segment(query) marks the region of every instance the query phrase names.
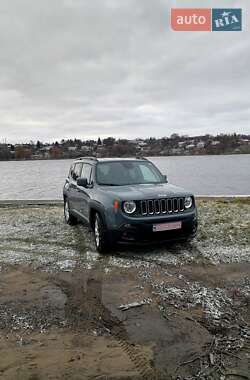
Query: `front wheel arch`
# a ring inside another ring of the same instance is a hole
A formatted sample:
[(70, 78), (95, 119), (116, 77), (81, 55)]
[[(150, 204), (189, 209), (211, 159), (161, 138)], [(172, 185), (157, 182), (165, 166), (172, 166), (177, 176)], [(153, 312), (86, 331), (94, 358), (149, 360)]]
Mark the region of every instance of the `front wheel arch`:
[[(93, 229), (95, 242), (96, 250), (100, 253), (107, 253), (110, 249), (110, 242), (107, 235), (107, 232), (102, 216), (99, 211), (95, 211), (93, 219), (94, 220), (93, 225)], [(96, 227), (97, 229), (97, 231), (96, 232)], [(97, 233), (98, 230), (98, 236)]]
[[(71, 213), (68, 199), (65, 195), (64, 197), (64, 219), (67, 224), (72, 225), (76, 225), (78, 221), (76, 217)], [(67, 213), (66, 211), (67, 208)]]
[(89, 216), (89, 224), (92, 230), (93, 232), (94, 230), (95, 220), (95, 216), (97, 212), (101, 217), (103, 222), (103, 223), (106, 229), (107, 227), (105, 217), (103, 212), (98, 208), (92, 207), (91, 209), (90, 207)]

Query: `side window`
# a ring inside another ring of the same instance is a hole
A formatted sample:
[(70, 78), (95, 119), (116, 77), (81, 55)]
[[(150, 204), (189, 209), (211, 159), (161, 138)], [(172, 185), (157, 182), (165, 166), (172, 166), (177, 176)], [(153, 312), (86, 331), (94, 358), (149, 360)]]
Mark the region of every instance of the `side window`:
[(91, 184), (92, 180), (92, 166), (88, 164), (84, 164), (83, 167), (81, 175), (81, 178), (87, 178), (88, 184)]
[(75, 168), (75, 164), (73, 164), (70, 168), (68, 178), (73, 178), (74, 168)]
[(75, 165), (74, 170), (72, 176), (73, 179), (76, 180), (81, 176), (82, 167), (82, 163), (78, 163), (76, 164)]

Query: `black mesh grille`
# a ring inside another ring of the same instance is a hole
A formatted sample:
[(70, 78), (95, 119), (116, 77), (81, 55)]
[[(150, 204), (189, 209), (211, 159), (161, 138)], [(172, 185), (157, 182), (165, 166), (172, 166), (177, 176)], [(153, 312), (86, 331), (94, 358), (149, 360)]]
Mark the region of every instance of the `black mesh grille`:
[(183, 212), (184, 210), (184, 198), (167, 198), (167, 199), (145, 200), (141, 201), (140, 204), (140, 214), (143, 215), (156, 215), (167, 214)]

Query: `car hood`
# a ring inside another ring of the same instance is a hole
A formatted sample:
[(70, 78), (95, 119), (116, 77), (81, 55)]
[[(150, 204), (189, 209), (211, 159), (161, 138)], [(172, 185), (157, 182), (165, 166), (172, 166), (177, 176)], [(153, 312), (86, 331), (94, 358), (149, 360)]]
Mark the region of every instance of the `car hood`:
[(164, 198), (176, 196), (188, 196), (192, 194), (179, 187), (166, 183), (160, 184), (143, 184), (120, 186), (100, 186), (101, 189), (106, 193), (112, 194), (113, 196), (121, 199), (122, 200), (134, 200), (151, 199)]

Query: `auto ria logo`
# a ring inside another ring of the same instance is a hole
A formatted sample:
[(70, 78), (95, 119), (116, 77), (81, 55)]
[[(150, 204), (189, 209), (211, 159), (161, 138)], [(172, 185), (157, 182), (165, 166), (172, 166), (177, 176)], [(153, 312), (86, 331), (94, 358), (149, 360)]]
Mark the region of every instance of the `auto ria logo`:
[(242, 10), (240, 9), (212, 9), (212, 31), (241, 31), (242, 29)]
[(175, 31), (238, 31), (242, 31), (242, 9), (238, 8), (181, 8), (171, 8), (171, 28)]

